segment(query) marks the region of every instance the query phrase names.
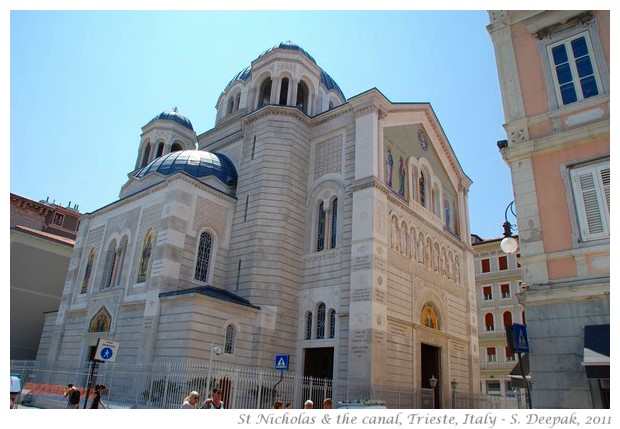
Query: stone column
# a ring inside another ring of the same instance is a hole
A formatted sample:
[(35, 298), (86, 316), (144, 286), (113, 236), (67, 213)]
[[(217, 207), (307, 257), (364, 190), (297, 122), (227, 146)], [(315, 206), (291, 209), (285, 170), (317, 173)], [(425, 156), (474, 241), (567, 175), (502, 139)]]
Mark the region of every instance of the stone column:
[(386, 267), (387, 249), (386, 241), (387, 219), (386, 208), (387, 198), (378, 181), (378, 148), (381, 143), (379, 139), (379, 110), (372, 102), (359, 107), (356, 113), (355, 170), (355, 179), (358, 185), (354, 187), (352, 217), (351, 262), (351, 281), (349, 327), (349, 382), (356, 383), (384, 384), (385, 380), (385, 373), (387, 326), (387, 271)]

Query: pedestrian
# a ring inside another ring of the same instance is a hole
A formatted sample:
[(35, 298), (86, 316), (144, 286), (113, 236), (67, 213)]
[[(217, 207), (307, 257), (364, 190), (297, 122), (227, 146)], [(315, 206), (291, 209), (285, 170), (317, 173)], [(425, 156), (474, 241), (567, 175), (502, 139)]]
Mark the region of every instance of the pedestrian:
[(63, 397), (68, 397), (68, 401), (66, 407), (68, 409), (78, 409), (80, 400), (80, 391), (72, 383), (68, 383)]
[(287, 402), (285, 406), (286, 409), (292, 409), (292, 404), (291, 402)]
[(305, 409), (313, 409), (313, 401), (309, 399), (305, 401), (304, 406)]
[(284, 405), (282, 401), (278, 400), (276, 402), (275, 400), (274, 407), (272, 408), (277, 409), (283, 409), (283, 405)]
[(96, 385), (95, 388), (94, 392), (94, 396), (90, 408), (93, 409), (106, 409), (106, 407), (104, 403), (101, 398), (101, 394), (105, 391), (105, 386), (103, 385)]
[(325, 398), (323, 402), (323, 409), (332, 409), (332, 399), (330, 398)]
[(217, 388), (213, 388), (212, 391), (211, 397), (206, 400), (201, 406), (200, 408), (211, 409), (224, 409), (224, 403), (221, 399), (221, 395), (222, 393), (221, 389)]
[(199, 398), (200, 396), (198, 392), (194, 391), (192, 391), (185, 399), (181, 407), (183, 409), (197, 409), (198, 407)]

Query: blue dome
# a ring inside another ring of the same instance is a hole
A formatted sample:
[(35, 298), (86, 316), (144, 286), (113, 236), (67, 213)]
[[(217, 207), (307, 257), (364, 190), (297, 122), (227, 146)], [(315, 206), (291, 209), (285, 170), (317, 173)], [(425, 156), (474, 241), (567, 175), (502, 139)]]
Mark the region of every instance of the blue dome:
[(179, 113), (177, 107), (163, 112), (153, 118), (149, 123), (158, 120), (163, 119), (168, 120), (172, 120), (189, 129), (194, 131), (193, 127), (190, 120), (184, 116)]
[(221, 154), (212, 153), (200, 150), (183, 150), (169, 153), (156, 159), (135, 173), (135, 178), (141, 178), (152, 172), (157, 172), (164, 175), (170, 175), (179, 172), (183, 172), (193, 177), (198, 178), (209, 176), (214, 176), (224, 183), (228, 186), (236, 187), (237, 183), (237, 173), (233, 163), (229, 158)]
[[(303, 54), (315, 64), (318, 65), (313, 57), (306, 51), (298, 45), (290, 41), (286, 41), (274, 46), (260, 54), (257, 59), (277, 49), (282, 49), (299, 51)], [(321, 82), (325, 85), (328, 90), (336, 90), (343, 99), (346, 100), (344, 94), (338, 85), (325, 71), (321, 69)], [(250, 65), (239, 72), (228, 84), (225, 90), (229, 88), (235, 81), (239, 80), (246, 81), (251, 75), (252, 70)]]
[(318, 65), (312, 56), (306, 51), (298, 45), (290, 41), (285, 42), (281, 42), (280, 44), (276, 45), (259, 55), (258, 59), (263, 56), (276, 49), (280, 49), (295, 50), (301, 52), (313, 62)]

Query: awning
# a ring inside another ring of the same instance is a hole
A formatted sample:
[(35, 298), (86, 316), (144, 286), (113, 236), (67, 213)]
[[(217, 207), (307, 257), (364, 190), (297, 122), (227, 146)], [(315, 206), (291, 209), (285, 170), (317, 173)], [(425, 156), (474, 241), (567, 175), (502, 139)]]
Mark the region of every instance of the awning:
[[(511, 386), (518, 388), (525, 388), (527, 387), (523, 378), (520, 365), (521, 364), (517, 363), (510, 372), (509, 375), (511, 379)], [(524, 354), (521, 359), (523, 366), (524, 373), (528, 382), (531, 382), (530, 371), (529, 358), (529, 354)]]
[(583, 360), (582, 364), (586, 370), (586, 374), (588, 378), (610, 378), (610, 324), (602, 325), (589, 325), (584, 327), (584, 347)]

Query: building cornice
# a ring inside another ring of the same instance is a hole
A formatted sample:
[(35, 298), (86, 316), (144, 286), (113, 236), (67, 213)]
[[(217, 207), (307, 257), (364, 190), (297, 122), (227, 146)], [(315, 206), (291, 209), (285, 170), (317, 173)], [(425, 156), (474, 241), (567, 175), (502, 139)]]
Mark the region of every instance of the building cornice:
[(569, 130), (543, 137), (539, 139), (529, 140), (514, 144), (500, 150), (501, 155), (507, 163), (511, 163), (528, 158), (533, 154), (539, 154), (564, 149), (568, 146), (578, 145), (586, 143), (610, 134), (610, 120), (608, 119), (590, 125), (577, 128), (573, 130)]
[(605, 277), (597, 277), (568, 279), (541, 284), (535, 284), (529, 285), (527, 290), (516, 295), (520, 304), (526, 306), (556, 304), (570, 302), (581, 302), (591, 300), (610, 300), (610, 276)]
[(264, 117), (273, 115), (276, 116), (280, 116), (291, 117), (297, 119), (305, 125), (310, 127), (311, 123), (311, 118), (296, 107), (273, 105), (268, 105), (241, 118), (242, 126), (246, 126)]
[(148, 195), (158, 192), (166, 188), (176, 181), (181, 180), (194, 186), (209, 194), (226, 200), (234, 203), (236, 198), (226, 194), (221, 191), (199, 181), (182, 172), (179, 172), (167, 177), (164, 181), (153, 185), (136, 193), (116, 201), (88, 214), (91, 215), (101, 215), (135, 202), (143, 198)]

